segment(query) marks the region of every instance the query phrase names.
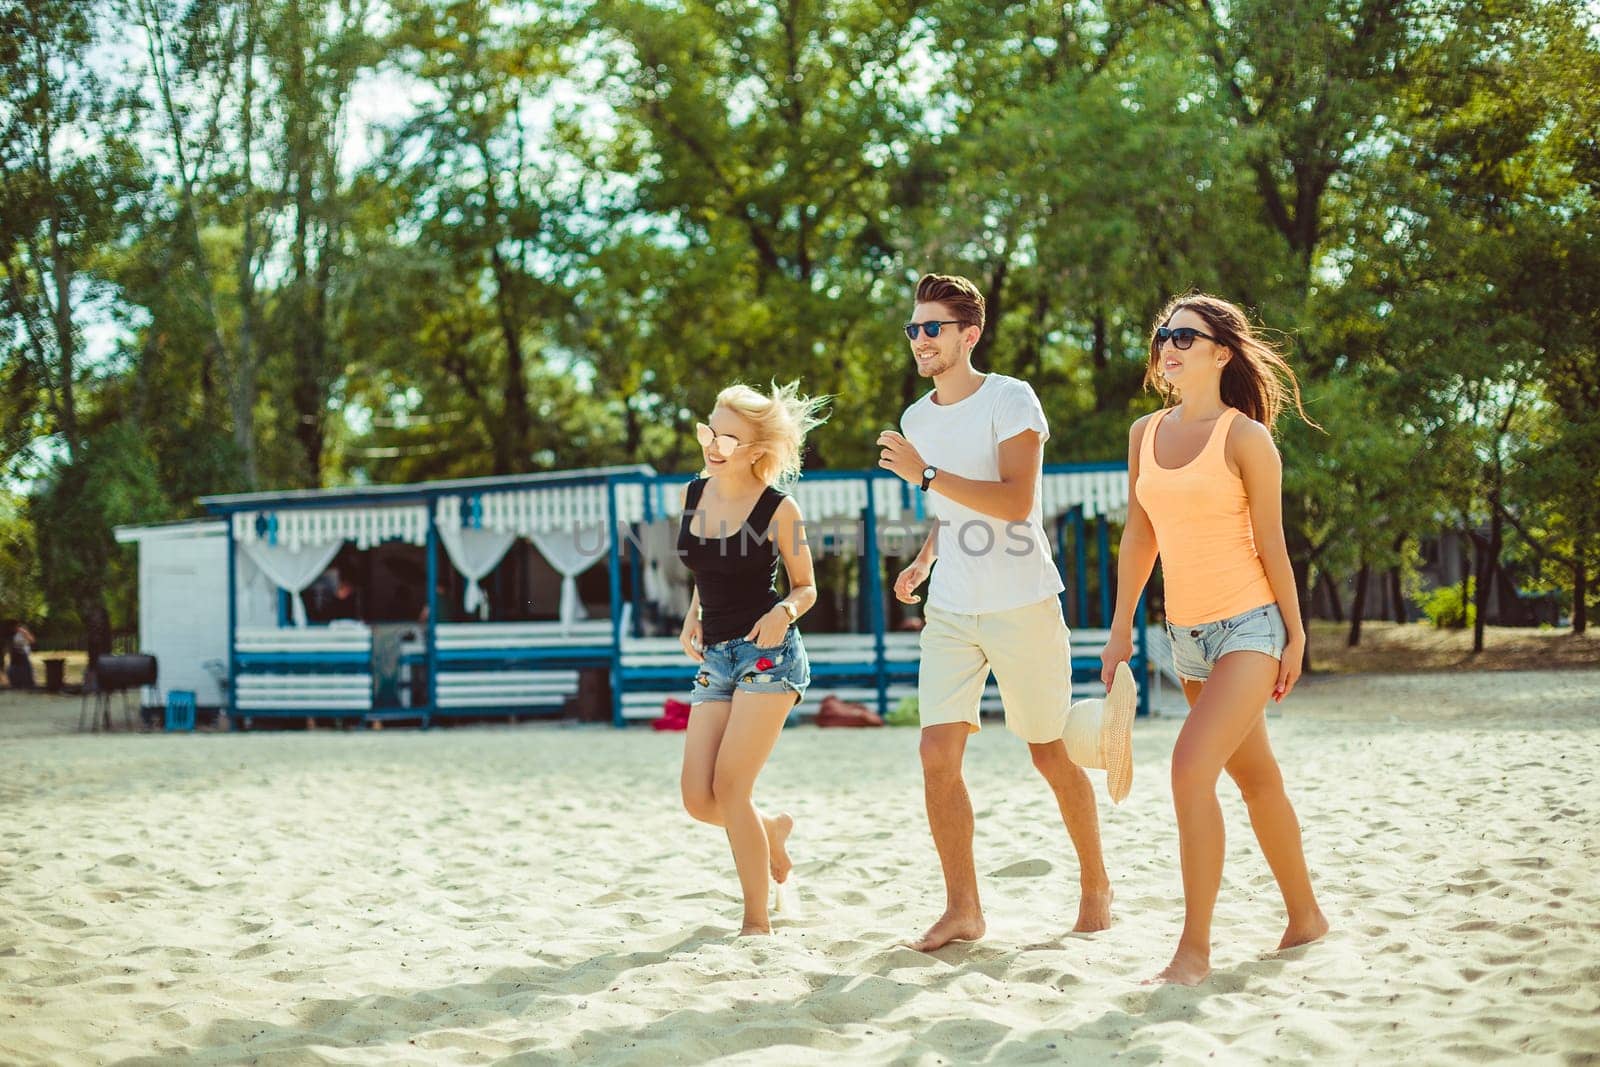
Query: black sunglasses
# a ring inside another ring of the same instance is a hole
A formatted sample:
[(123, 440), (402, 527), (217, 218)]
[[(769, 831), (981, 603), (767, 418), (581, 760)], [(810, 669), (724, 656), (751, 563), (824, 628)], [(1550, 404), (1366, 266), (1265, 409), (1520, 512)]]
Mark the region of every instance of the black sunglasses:
[(1170, 329), (1166, 327), (1159, 327), (1155, 332), (1157, 346), (1170, 339), (1177, 350), (1189, 350), (1197, 337), (1207, 339), (1220, 344), (1220, 340), (1211, 335), (1190, 327), (1183, 327), (1175, 329)]
[(908, 339), (914, 341), (918, 338), (919, 330), (924, 331), (929, 338), (935, 338), (939, 336), (942, 327), (948, 325), (963, 325), (961, 320), (932, 320), (921, 323), (913, 322), (905, 324), (903, 328)]

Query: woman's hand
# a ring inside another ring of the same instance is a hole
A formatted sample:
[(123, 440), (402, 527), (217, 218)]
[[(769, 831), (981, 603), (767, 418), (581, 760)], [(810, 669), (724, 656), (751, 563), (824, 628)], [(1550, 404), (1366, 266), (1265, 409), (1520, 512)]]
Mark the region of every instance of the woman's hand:
[(703, 633), (701, 620), (695, 615), (685, 619), (680, 636), (680, 643), (686, 655), (693, 661), (699, 663), (704, 662), (704, 656)]
[(1102, 670), (1101, 676), (1108, 693), (1115, 676), (1115, 670), (1118, 663), (1130, 661), (1133, 650), (1132, 633), (1122, 633), (1114, 630), (1110, 634), (1101, 654)]
[(759, 648), (774, 649), (783, 643), (790, 625), (788, 613), (781, 607), (775, 606), (760, 618), (750, 632), (746, 635), (746, 639)]
[(1306, 645), (1306, 634), (1302, 631), (1289, 637), (1281, 659), (1278, 677), (1272, 696), (1275, 702), (1280, 702), (1289, 695), (1301, 675)]
[(905, 568), (901, 571), (894, 584), (894, 594), (899, 601), (908, 605), (920, 602), (920, 597), (913, 592), (927, 580), (931, 571), (931, 564), (917, 557)]

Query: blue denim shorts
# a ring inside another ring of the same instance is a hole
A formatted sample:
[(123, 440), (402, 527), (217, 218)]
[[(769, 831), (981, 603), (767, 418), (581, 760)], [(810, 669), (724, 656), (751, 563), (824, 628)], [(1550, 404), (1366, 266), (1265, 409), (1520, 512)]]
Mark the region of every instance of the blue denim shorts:
[(1171, 642), (1176, 671), (1184, 679), (1204, 681), (1219, 660), (1228, 653), (1239, 651), (1257, 651), (1280, 660), (1287, 643), (1286, 626), (1277, 603), (1272, 603), (1228, 618), (1191, 627), (1179, 627), (1167, 621), (1166, 629)]
[(730, 701), (735, 690), (756, 693), (794, 692), (797, 702), (810, 684), (809, 660), (799, 631), (791, 626), (780, 646), (762, 649), (743, 637), (708, 645), (693, 683), (690, 703)]

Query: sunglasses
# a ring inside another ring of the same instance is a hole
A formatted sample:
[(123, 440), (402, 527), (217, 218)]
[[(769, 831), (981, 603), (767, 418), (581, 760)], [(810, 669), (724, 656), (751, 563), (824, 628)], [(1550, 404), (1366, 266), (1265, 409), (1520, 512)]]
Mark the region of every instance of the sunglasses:
[(1193, 328), (1187, 327), (1172, 329), (1161, 327), (1155, 331), (1157, 349), (1164, 342), (1170, 340), (1175, 348), (1179, 350), (1189, 350), (1197, 337), (1207, 339), (1220, 344), (1220, 340), (1213, 336)]
[(696, 423), (696, 433), (699, 444), (712, 455), (724, 459), (732, 455), (743, 444), (733, 435), (716, 433), (710, 426), (704, 423)]
[(908, 339), (914, 341), (919, 337), (919, 331), (924, 331), (929, 339), (938, 337), (943, 326), (952, 325), (964, 325), (960, 320), (931, 320), (922, 323), (912, 322), (905, 324), (903, 328)]

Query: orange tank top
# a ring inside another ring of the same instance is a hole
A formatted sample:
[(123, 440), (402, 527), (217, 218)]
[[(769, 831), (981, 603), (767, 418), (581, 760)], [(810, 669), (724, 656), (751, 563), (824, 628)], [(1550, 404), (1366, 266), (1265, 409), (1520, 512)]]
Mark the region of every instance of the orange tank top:
[(1146, 428), (1140, 447), (1140, 469), (1134, 493), (1153, 524), (1163, 569), (1168, 620), (1176, 626), (1193, 626), (1228, 618), (1276, 601), (1255, 543), (1247, 496), (1242, 479), (1229, 468), (1224, 452), (1230, 425), (1241, 412), (1230, 407), (1219, 417), (1199, 455), (1176, 470), (1161, 467), (1156, 463), (1154, 443), (1157, 431), (1168, 411), (1159, 412)]

